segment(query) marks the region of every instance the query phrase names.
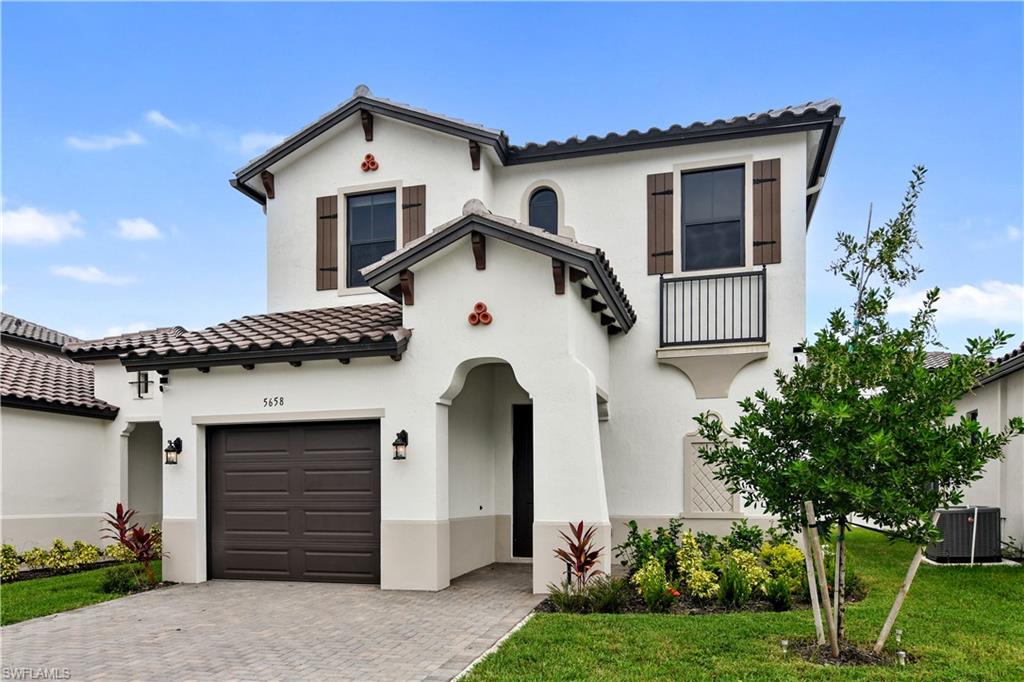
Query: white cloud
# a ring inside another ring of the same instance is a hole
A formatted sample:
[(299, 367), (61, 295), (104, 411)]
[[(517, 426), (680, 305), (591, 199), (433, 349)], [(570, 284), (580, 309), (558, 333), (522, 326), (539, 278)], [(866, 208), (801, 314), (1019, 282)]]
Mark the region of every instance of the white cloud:
[(72, 279), (80, 282), (94, 284), (106, 284), (118, 286), (128, 284), (134, 282), (136, 278), (129, 276), (111, 275), (90, 264), (89, 266), (55, 266), (51, 268), (51, 273), (57, 276)]
[(119, 135), (95, 135), (82, 137), (76, 136), (70, 136), (65, 140), (71, 148), (82, 151), (108, 151), (119, 147), (140, 145), (145, 143), (145, 139), (134, 130), (127, 130)]
[(81, 217), (74, 211), (63, 213), (48, 213), (28, 206), (12, 210), (3, 210), (2, 215), (2, 238), (4, 242), (19, 244), (54, 244), (70, 237), (81, 237), (84, 233), (78, 225)]
[(115, 325), (107, 328), (103, 334), (103, 336), (113, 336), (130, 333), (138, 332), (144, 330), (151, 329), (154, 327), (149, 322), (141, 321), (131, 322), (124, 325)]
[[(1024, 317), (1024, 285), (1003, 282), (994, 280), (985, 282), (978, 286), (967, 284), (942, 290), (937, 306), (939, 320), (960, 321), (967, 320), (982, 321), (991, 324), (1020, 323)], [(918, 310), (924, 295), (923, 290), (897, 295), (893, 300), (889, 310), (894, 313), (913, 314)]]
[(163, 128), (171, 130), (179, 134), (185, 134), (185, 127), (170, 119), (161, 112), (157, 110), (151, 110), (146, 112), (145, 117), (149, 123), (159, 128)]
[(239, 140), (239, 148), (245, 155), (254, 156), (260, 154), (269, 148), (279, 144), (286, 136), (274, 133), (256, 132), (250, 132), (242, 135)]
[(1007, 238), (1011, 241), (1017, 241), (1021, 240), (1022, 236), (1022, 231), (1020, 227), (1014, 225), (1010, 225), (1006, 227), (1006, 232)]
[(143, 218), (136, 218), (132, 219), (122, 219), (118, 221), (119, 232), (118, 233), (121, 238), (131, 240), (148, 240), (161, 239), (163, 235), (157, 226)]

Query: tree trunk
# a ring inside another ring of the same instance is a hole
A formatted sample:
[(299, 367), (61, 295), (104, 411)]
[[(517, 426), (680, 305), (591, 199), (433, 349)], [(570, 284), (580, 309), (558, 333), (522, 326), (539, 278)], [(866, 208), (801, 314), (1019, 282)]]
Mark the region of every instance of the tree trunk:
[(846, 517), (841, 517), (838, 523), (838, 532), (836, 562), (836, 579), (834, 586), (836, 597), (836, 627), (839, 639), (845, 639), (845, 606), (846, 596), (845, 592), (846, 576), (846, 547), (845, 543), (846, 525)]
[(821, 592), (821, 600), (825, 609), (825, 617), (827, 621), (830, 644), (833, 657), (838, 658), (839, 654), (839, 648), (838, 639), (832, 612), (822, 550), (819, 539), (816, 524), (817, 524), (812, 501), (805, 501), (805, 507), (811, 542), (813, 550), (819, 585)]
[(821, 609), (818, 596), (818, 592), (813, 564), (811, 542), (810, 544), (808, 527), (804, 524), (802, 538), (804, 547), (805, 567), (812, 610), (816, 633), (816, 640), (818, 645), (825, 644), (825, 639)]
[[(903, 582), (897, 594), (891, 609), (873, 649), (876, 654), (881, 652), (887, 640), (909, 590), (923, 557), (923, 546), (918, 546)], [(936, 511), (932, 517), (932, 525), (937, 524), (940, 512)]]

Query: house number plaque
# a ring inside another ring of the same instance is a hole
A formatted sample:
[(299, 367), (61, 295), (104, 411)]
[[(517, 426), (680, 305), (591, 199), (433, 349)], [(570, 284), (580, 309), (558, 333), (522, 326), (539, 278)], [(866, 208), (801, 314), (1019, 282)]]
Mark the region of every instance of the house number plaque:
[(263, 397), (263, 407), (277, 407), (284, 406), (284, 396), (272, 396), (270, 397)]

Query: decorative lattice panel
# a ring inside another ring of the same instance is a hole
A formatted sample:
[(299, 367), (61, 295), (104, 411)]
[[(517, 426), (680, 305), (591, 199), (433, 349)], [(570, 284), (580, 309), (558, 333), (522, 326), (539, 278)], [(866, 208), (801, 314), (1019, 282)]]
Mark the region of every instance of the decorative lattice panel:
[(729, 493), (724, 484), (714, 478), (714, 469), (700, 457), (695, 448), (690, 459), (691, 474), (690, 478), (691, 484), (689, 492), (691, 496), (691, 510), (696, 513), (717, 513), (734, 511), (733, 496)]

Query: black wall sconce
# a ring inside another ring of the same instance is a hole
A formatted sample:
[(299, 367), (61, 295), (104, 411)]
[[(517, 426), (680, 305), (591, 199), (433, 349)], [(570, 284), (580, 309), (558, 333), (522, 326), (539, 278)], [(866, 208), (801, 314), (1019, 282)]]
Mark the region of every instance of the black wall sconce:
[(398, 460), (405, 460), (408, 441), (408, 435), (407, 431), (403, 429), (396, 434), (396, 438), (392, 444), (393, 446), (394, 455), (393, 459)]
[(165, 465), (176, 465), (178, 462), (178, 455), (182, 452), (183, 440), (179, 437), (172, 440), (168, 440), (168, 444), (164, 451), (165, 455)]

